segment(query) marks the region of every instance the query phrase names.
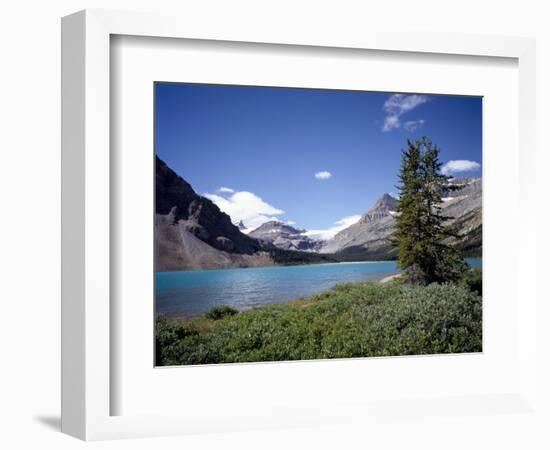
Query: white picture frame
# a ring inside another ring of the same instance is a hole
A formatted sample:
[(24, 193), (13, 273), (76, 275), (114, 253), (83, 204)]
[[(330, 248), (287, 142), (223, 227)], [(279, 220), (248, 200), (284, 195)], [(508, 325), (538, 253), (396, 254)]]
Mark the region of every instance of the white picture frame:
[[(244, 414), (248, 421), (238, 421), (239, 414), (230, 420), (227, 405), (220, 405), (219, 412), (208, 415), (191, 413), (112, 415), (111, 395), (116, 388), (111, 379), (112, 352), (110, 336), (114, 333), (110, 307), (112, 284), (110, 268), (111, 248), (110, 186), (116, 174), (110, 170), (110, 107), (112, 102), (110, 87), (110, 40), (112, 35), (172, 38), (232, 42), (294, 45), (304, 48), (363, 49), (384, 51), (510, 58), (517, 60), (519, 79), (519, 180), (516, 193), (524, 200), (517, 209), (525, 218), (523, 230), (535, 229), (534, 199), (535, 145), (535, 44), (532, 39), (427, 33), (423, 34), (355, 30), (315, 33), (301, 29), (281, 29), (254, 22), (234, 29), (230, 23), (197, 23), (190, 17), (176, 17), (167, 15), (88, 10), (65, 17), (62, 23), (62, 173), (62, 430), (66, 433), (87, 440), (140, 437), (345, 422), (360, 423), (382, 417), (395, 419), (384, 401), (332, 404), (328, 413), (317, 405), (306, 405), (300, 409), (280, 405), (271, 413)], [(409, 401), (398, 417), (413, 418), (419, 411), (434, 410), (443, 416), (468, 416), (497, 414), (505, 410), (534, 418), (544, 405), (537, 404), (536, 327), (537, 296), (534, 283), (523, 290), (517, 319), (520, 368), (516, 389), (499, 395), (479, 395), (461, 398), (428, 398)], [(525, 232), (516, 250), (519, 261), (536, 261), (536, 234)], [(518, 264), (518, 277), (527, 277), (534, 267)]]

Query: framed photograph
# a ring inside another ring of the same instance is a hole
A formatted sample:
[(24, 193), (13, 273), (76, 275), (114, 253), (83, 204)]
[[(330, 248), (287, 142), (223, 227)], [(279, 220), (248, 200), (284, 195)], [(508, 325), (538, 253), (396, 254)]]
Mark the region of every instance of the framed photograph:
[(528, 39), (344, 30), (317, 33), (252, 24), (241, 27), (195, 23), (192, 19), (150, 14), (85, 11), (63, 18), (63, 246), (62, 431), (85, 440), (318, 425), (388, 422), (446, 417), (464, 420), (482, 415), (498, 419), (504, 410), (526, 421), (536, 413), (536, 290), (529, 280), (536, 249), (532, 172), (535, 164), (534, 117), (534, 42)]
[[(155, 253), (156, 364), (160, 366), (482, 352), (482, 97), (392, 93), (343, 90), (160, 82), (155, 85)], [(435, 135), (446, 148), (440, 148), (427, 135)]]

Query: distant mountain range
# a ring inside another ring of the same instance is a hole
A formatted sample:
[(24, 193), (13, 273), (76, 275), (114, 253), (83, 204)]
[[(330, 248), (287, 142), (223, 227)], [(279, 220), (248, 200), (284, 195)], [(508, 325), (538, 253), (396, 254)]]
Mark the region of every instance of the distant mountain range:
[[(315, 240), (308, 236), (306, 231), (279, 221), (268, 221), (247, 234), (243, 232), (246, 228), (242, 221), (236, 224), (211, 201), (195, 193), (191, 186), (157, 157), (156, 162), (156, 206), (155, 227), (156, 249), (156, 271), (236, 267), (249, 267), (279, 264), (296, 264), (343, 261), (382, 260), (395, 259), (396, 252), (389, 242), (395, 223), (397, 199), (386, 193), (354, 224), (337, 233), (333, 238), (327, 241)], [(480, 255), (482, 242), (482, 179), (457, 178), (450, 181), (449, 186), (443, 194), (442, 214), (453, 218), (450, 222), (456, 225), (460, 238), (449, 242), (462, 250), (465, 255)]]
[(287, 250), (312, 251), (319, 251), (323, 245), (322, 241), (312, 239), (305, 234), (306, 230), (302, 229), (298, 229), (279, 221), (269, 221), (249, 233), (248, 236), (252, 237), (264, 242), (272, 244), (279, 248)]

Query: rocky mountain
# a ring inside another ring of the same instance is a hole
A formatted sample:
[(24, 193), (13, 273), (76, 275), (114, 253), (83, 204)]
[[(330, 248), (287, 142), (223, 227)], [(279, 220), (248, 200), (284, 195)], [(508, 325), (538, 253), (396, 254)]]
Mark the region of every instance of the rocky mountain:
[(389, 259), (395, 256), (395, 251), (389, 244), (388, 239), (393, 231), (394, 221), (393, 214), (398, 200), (385, 193), (356, 223), (337, 233), (331, 240), (327, 241), (320, 251), (324, 253), (338, 253), (341, 258), (345, 260), (370, 259)]
[(305, 235), (306, 230), (298, 229), (279, 221), (269, 221), (249, 233), (248, 236), (255, 238), (263, 242), (272, 244), (281, 249), (287, 250), (318, 251), (322, 246), (323, 242), (312, 239)]
[(461, 177), (459, 178), (451, 178), (447, 184), (444, 188), (442, 196), (445, 202), (457, 197), (463, 196), (476, 195), (481, 193), (481, 178), (473, 178)]
[[(388, 241), (394, 228), (397, 200), (388, 194), (384, 194), (361, 218), (358, 222), (341, 231), (328, 241), (316, 241), (307, 236), (305, 231), (277, 221), (267, 222), (247, 235), (242, 232), (245, 228), (244, 223), (233, 224), (230, 217), (224, 213), (210, 200), (195, 193), (191, 185), (173, 171), (158, 157), (156, 163), (156, 186), (155, 245), (156, 271), (238, 267), (249, 267), (279, 264), (297, 264), (342, 261), (393, 259), (397, 254)], [(460, 238), (450, 241), (468, 255), (480, 255), (482, 240), (482, 198), (481, 179), (451, 179), (443, 194), (442, 213), (451, 218), (450, 222), (456, 225)]]
[(230, 217), (224, 213), (211, 201), (196, 194), (189, 183), (179, 176), (157, 157), (156, 162), (156, 206), (155, 225), (156, 253), (156, 271), (247, 266), (273, 264), (273, 260), (258, 241), (243, 234), (231, 221)]
[(374, 223), (383, 219), (388, 216), (391, 216), (395, 209), (397, 205), (398, 200), (387, 193), (384, 193), (382, 197), (378, 199), (374, 206), (365, 213), (357, 223), (362, 224), (369, 224)]
[(240, 220), (236, 225), (238, 229), (242, 232), (242, 231), (246, 230), (246, 226), (244, 224), (242, 220)]
[(242, 254), (251, 254), (262, 249), (257, 241), (240, 232), (238, 228), (231, 222), (231, 218), (220, 210), (212, 201), (196, 194), (189, 183), (179, 176), (157, 157), (156, 162), (156, 214), (163, 216), (170, 215), (174, 223), (178, 223), (180, 227), (216, 249)]
[[(389, 239), (393, 231), (395, 211), (397, 200), (388, 194), (384, 194), (369, 211), (364, 214), (358, 222), (336, 234), (334, 238), (326, 242), (319, 251), (323, 253), (334, 253), (339, 260), (371, 260), (390, 259), (396, 257), (396, 251), (390, 244)], [(451, 240), (451, 244), (455, 245), (467, 254), (479, 254), (481, 250), (482, 218), (482, 200), (481, 179), (462, 179), (451, 179), (443, 195), (442, 214), (451, 218), (449, 222), (454, 224), (458, 229), (460, 238)]]
[(293, 264), (334, 261), (330, 256), (280, 249), (270, 243), (261, 241), (242, 233), (239, 229), (242, 223), (235, 227), (228, 215), (223, 212), (210, 200), (196, 194), (191, 185), (178, 175), (157, 157), (156, 161), (155, 226), (155, 262), (157, 271), (202, 269), (236, 267), (249, 267), (279, 264)]
[(458, 186), (458, 189), (447, 192), (444, 201), (442, 213), (447, 216), (452, 218), (452, 222), (458, 231), (460, 238), (450, 240), (452, 244), (457, 246), (466, 255), (480, 256), (482, 245), (482, 178), (457, 178), (450, 180), (449, 185)]

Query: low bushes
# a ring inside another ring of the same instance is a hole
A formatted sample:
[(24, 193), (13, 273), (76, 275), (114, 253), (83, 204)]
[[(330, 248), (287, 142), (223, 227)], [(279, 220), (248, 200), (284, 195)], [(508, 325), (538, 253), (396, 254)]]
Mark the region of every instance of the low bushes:
[(238, 314), (238, 310), (229, 306), (225, 305), (220, 305), (209, 309), (205, 314), (205, 318), (213, 320), (217, 320), (221, 319), (225, 317), (232, 316)]
[(471, 290), (475, 292), (481, 296), (482, 294), (482, 273), (481, 269), (477, 268), (469, 268), (464, 274), (461, 280), (461, 283), (468, 287)]
[(425, 287), (394, 283), (354, 283), (340, 285), (319, 295), (284, 304), (266, 306), (236, 314), (225, 314), (229, 307), (215, 313), (210, 310), (205, 316), (186, 322), (157, 318), (157, 365), (201, 364), (356, 357), (473, 352), (481, 352), (481, 334), (482, 318), (481, 297), (465, 284), (433, 284)]

